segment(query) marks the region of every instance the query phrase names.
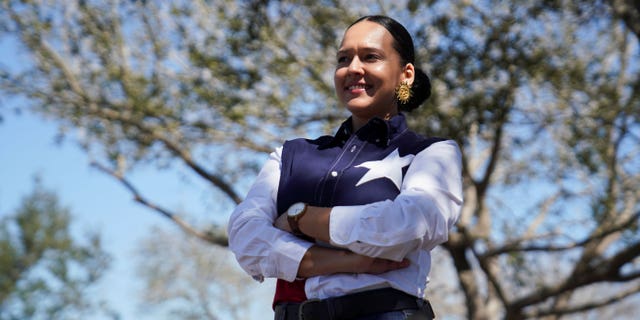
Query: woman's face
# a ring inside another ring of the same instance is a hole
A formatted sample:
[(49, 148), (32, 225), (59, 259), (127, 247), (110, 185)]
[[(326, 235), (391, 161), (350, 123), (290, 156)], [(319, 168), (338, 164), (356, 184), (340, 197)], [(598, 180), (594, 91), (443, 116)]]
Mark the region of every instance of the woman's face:
[(413, 81), (414, 71), (412, 64), (401, 65), (401, 58), (398, 53), (393, 47), (393, 36), (382, 26), (376, 23), (368, 21), (363, 21), (354, 25), (346, 31), (337, 55), (337, 65), (334, 76), (335, 89), (339, 100), (354, 116), (354, 120), (367, 121), (375, 116), (383, 118), (397, 113), (397, 106), (395, 100), (395, 89), (402, 81), (407, 80), (411, 85)]

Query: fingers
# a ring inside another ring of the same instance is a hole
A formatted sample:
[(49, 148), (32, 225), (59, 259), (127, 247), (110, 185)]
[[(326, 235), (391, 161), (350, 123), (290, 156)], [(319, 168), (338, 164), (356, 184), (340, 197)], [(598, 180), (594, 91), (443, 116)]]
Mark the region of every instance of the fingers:
[(287, 232), (291, 232), (291, 230), (289, 224), (287, 220), (286, 214), (283, 214), (279, 216), (274, 223), (274, 226), (277, 228)]
[(378, 274), (390, 271), (408, 267), (410, 265), (410, 261), (408, 259), (404, 259), (400, 262), (378, 258), (374, 258), (368, 268), (368, 270), (364, 273)]
[(401, 268), (405, 268), (409, 266), (410, 265), (410, 261), (407, 259), (403, 259), (402, 261), (398, 262), (397, 261), (385, 260), (386, 261), (389, 263), (390, 263), (390, 270), (400, 269)]

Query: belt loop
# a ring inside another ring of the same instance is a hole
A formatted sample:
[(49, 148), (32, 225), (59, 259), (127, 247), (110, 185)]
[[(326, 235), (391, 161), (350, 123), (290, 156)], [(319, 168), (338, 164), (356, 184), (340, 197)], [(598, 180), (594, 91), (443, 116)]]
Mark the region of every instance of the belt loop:
[(430, 300), (422, 299), (418, 298), (418, 304), (419, 308), (428, 314), (431, 318), (431, 319), (435, 319), (436, 317), (432, 307), (429, 301)]
[(330, 299), (326, 299), (326, 302), (329, 319), (327, 320), (332, 320), (337, 319), (336, 308), (334, 302), (333, 304), (333, 299), (329, 298)]
[(312, 307), (323, 302), (322, 300), (318, 299), (308, 299), (300, 304), (298, 308), (298, 320), (318, 320), (315, 318), (319, 316), (312, 313), (311, 315), (311, 319), (305, 319), (305, 311), (307, 307)]

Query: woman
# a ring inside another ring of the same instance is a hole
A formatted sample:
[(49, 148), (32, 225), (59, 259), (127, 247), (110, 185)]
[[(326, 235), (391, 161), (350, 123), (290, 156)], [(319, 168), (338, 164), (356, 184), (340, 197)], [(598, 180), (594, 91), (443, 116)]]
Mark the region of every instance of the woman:
[(422, 319), (434, 318), (429, 302), (423, 299), (430, 267), (430, 250), (447, 239), (449, 230), (456, 220), (462, 204), (461, 157), (456, 143), (450, 140), (423, 137), (408, 130), (403, 112), (415, 109), (430, 95), (429, 78), (415, 64), (413, 41), (405, 28), (395, 20), (384, 16), (366, 16), (353, 23), (345, 32), (337, 56), (334, 83), (337, 96), (351, 114), (334, 136), (324, 136), (314, 140), (298, 139), (288, 141), (271, 155), (245, 199), (232, 214), (229, 225), (230, 248), (245, 271), (259, 281), (268, 276), (277, 278), (274, 306), (276, 319), (407, 319), (412, 314)]

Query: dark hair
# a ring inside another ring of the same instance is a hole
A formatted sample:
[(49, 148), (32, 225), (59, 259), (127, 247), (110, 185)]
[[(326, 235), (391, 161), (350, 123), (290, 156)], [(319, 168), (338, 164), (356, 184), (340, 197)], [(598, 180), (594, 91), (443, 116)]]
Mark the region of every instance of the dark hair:
[(378, 24), (384, 27), (393, 37), (393, 48), (397, 51), (401, 58), (401, 63), (404, 65), (411, 62), (415, 68), (415, 76), (414, 81), (411, 87), (411, 97), (407, 103), (403, 103), (397, 101), (400, 111), (411, 111), (419, 107), (431, 94), (431, 85), (429, 77), (419, 68), (415, 64), (415, 53), (414, 44), (411, 36), (404, 26), (395, 20), (389, 17), (381, 15), (368, 15), (360, 18), (351, 24), (348, 28), (362, 21), (370, 21)]

